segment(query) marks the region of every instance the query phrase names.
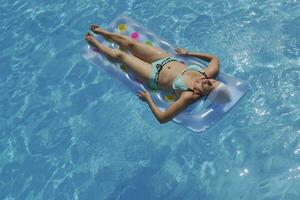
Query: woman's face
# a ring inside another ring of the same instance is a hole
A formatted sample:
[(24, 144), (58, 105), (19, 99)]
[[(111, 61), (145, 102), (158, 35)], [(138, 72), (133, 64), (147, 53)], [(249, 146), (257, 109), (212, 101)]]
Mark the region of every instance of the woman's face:
[(197, 93), (203, 96), (205, 96), (207, 95), (214, 89), (218, 86), (220, 82), (214, 79), (213, 79), (200, 78), (195, 80), (193, 90)]

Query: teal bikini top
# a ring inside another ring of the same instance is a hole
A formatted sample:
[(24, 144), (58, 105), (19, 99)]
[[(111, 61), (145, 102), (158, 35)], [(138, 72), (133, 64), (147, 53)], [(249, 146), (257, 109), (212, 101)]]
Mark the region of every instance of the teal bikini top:
[(192, 70), (196, 71), (200, 73), (207, 78), (207, 76), (205, 72), (204, 72), (200, 66), (196, 65), (189, 65), (189, 67), (188, 65), (181, 74), (181, 75), (178, 75), (173, 82), (172, 87), (174, 91), (176, 90), (189, 91), (193, 91), (193, 90), (187, 87), (184, 81), (182, 76), (183, 76), (183, 75), (186, 71), (190, 71)]

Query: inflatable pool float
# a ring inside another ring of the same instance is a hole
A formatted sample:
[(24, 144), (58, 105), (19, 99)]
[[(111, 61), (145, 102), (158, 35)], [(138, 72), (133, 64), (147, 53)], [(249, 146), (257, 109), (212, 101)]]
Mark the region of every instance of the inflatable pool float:
[[(232, 77), (224, 73), (220, 72), (217, 79), (221, 81), (226, 85), (230, 92), (231, 100), (229, 103), (221, 105), (213, 102), (205, 101), (201, 99), (187, 108), (175, 117), (173, 121), (193, 131), (198, 133), (202, 132), (212, 125), (215, 122), (221, 119), (240, 99), (246, 92), (248, 88), (248, 84), (246, 81)], [(93, 48), (87, 45), (82, 48), (81, 54), (84, 58), (126, 85), (134, 94), (139, 90), (145, 90), (149, 91), (153, 100), (160, 110), (163, 111), (172, 103), (177, 99), (172, 94), (164, 91), (153, 90), (146, 84), (141, 83), (141, 82), (126, 70), (126, 66), (121, 64), (112, 63), (106, 59), (106, 57), (93, 50)], [(199, 59), (188, 57), (182, 57), (177, 55), (175, 51), (175, 47), (173, 46), (130, 18), (125, 16), (120, 16), (110, 24), (107, 30), (126, 35), (137, 41), (160, 48), (169, 53), (174, 58), (187, 65), (195, 64), (205, 68), (205, 63)], [(99, 36), (95, 37), (103, 44), (113, 48), (119, 48), (118, 44), (106, 40)]]

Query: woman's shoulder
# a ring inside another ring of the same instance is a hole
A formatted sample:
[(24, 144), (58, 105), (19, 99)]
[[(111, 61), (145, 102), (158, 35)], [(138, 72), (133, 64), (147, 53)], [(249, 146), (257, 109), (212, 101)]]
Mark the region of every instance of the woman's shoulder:
[(182, 92), (179, 97), (178, 99), (180, 99), (184, 101), (189, 104), (193, 103), (198, 100), (202, 98), (202, 96), (198, 94), (196, 94), (190, 91), (182, 91)]
[(214, 69), (207, 67), (203, 69), (203, 71), (206, 75), (208, 78), (216, 78), (219, 72), (219, 69), (213, 68)]
[(216, 57), (214, 57), (210, 62), (206, 68), (205, 67), (203, 71), (206, 73), (207, 76), (211, 78), (215, 78), (218, 75), (220, 67), (220, 62), (218, 58)]

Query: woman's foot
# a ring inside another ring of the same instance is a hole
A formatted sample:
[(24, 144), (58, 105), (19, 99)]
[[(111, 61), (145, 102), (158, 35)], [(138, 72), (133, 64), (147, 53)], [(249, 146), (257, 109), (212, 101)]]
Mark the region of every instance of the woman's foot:
[(96, 34), (100, 35), (104, 33), (105, 31), (98, 26), (99, 25), (93, 24), (90, 26), (90, 30), (94, 32)]
[(96, 47), (98, 42), (96, 39), (91, 33), (87, 32), (85, 36), (85, 40), (86, 40), (88, 44), (94, 47)]

